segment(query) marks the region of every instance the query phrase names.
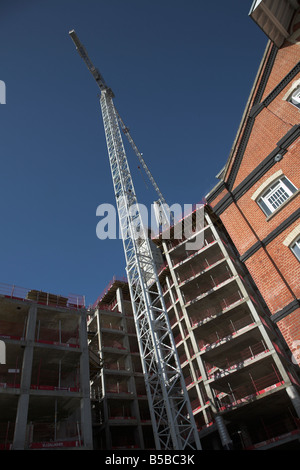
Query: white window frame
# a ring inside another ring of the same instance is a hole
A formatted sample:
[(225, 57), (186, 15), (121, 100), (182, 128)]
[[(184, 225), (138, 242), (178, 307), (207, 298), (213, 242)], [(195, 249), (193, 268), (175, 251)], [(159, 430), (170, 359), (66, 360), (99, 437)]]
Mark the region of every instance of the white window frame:
[(300, 109), (300, 87), (297, 87), (295, 91), (292, 94), (289, 99), (289, 102), (295, 106), (299, 109)]
[(293, 253), (300, 263), (300, 235), (292, 244), (291, 242), (290, 248)]
[(257, 199), (256, 201), (259, 206), (265, 214), (266, 216), (270, 216), (273, 213), (293, 195), (297, 190), (297, 189), (290, 181), (286, 176), (282, 175), (282, 176), (271, 183)]
[(282, 100), (286, 101), (296, 107), (300, 110), (300, 79), (297, 79), (297, 80), (293, 82), (291, 86), (287, 91), (283, 97)]

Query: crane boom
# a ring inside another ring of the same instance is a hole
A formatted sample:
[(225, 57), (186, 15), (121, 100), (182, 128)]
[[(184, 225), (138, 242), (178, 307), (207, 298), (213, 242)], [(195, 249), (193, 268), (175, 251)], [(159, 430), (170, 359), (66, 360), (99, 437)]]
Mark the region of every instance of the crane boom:
[(89, 57), (87, 52), (85, 48), (82, 44), (77, 36), (75, 30), (70, 30), (69, 34), (74, 43), (79, 54), (82, 58), (86, 64), (89, 70), (92, 74), (98, 85), (101, 91), (107, 90), (111, 91), (104, 81), (104, 79), (99, 71), (93, 64)]
[(198, 434), (185, 384), (183, 375), (164, 300), (149, 240), (142, 219), (120, 131), (120, 120), (113, 102), (113, 94), (111, 90), (105, 83), (99, 71), (94, 67), (87, 54), (73, 30), (70, 35), (78, 50), (95, 79), (101, 90), (100, 102), (118, 213), (126, 262), (126, 268), (136, 330), (143, 370), (156, 448), (165, 450), (200, 449), (201, 447)]
[[(138, 158), (153, 187), (157, 194), (158, 198), (158, 203), (161, 210), (164, 216), (165, 221), (170, 224), (174, 223), (174, 219), (172, 214), (169, 209), (169, 207), (157, 184), (148, 167), (142, 155), (134, 141), (130, 133), (129, 128), (125, 124), (119, 113), (115, 107), (118, 120), (121, 128), (129, 142), (134, 152)], [(101, 91), (106, 90), (110, 93), (113, 98), (114, 94), (111, 89), (107, 86), (103, 77), (97, 68), (93, 64), (88, 55), (87, 51), (78, 38), (75, 31), (73, 29), (69, 34), (73, 41), (79, 54), (86, 64), (89, 70), (92, 74), (98, 85)]]
[(158, 195), (160, 200), (164, 203), (166, 204), (164, 197), (158, 187), (142, 155), (135, 143), (130, 133), (129, 129), (124, 123), (120, 115), (117, 110), (117, 116), (122, 130), (128, 139), (129, 142), (134, 151), (143, 167), (147, 175)]

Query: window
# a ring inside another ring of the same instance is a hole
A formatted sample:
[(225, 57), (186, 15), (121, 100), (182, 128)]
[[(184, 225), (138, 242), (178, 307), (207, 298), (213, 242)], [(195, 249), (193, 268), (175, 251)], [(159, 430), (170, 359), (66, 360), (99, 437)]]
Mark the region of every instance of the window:
[(291, 103), (300, 109), (300, 87), (298, 87), (292, 94), (289, 100), (290, 102)]
[(257, 201), (258, 204), (265, 214), (268, 216), (271, 214), (296, 192), (297, 188), (284, 176), (282, 176), (267, 189)]
[(300, 237), (298, 237), (298, 239), (293, 243), (292, 243), (290, 247), (292, 251), (298, 260), (300, 261)]

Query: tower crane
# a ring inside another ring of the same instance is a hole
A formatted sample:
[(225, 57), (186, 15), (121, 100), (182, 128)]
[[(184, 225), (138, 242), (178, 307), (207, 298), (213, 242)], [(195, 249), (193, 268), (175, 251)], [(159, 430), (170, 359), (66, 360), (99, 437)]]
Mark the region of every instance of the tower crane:
[(73, 29), (69, 34), (75, 45), (77, 50), (95, 79), (101, 91), (100, 102), (112, 177), (126, 262), (126, 269), (132, 305), (150, 412), (156, 449), (165, 450), (201, 449), (197, 428), (195, 422), (169, 320), (156, 267), (147, 233), (144, 227), (121, 135), (120, 128), (123, 130), (155, 189), (161, 204), (166, 203), (141, 154), (138, 150), (129, 132), (116, 109), (113, 101), (114, 93), (107, 85), (98, 69), (94, 66)]

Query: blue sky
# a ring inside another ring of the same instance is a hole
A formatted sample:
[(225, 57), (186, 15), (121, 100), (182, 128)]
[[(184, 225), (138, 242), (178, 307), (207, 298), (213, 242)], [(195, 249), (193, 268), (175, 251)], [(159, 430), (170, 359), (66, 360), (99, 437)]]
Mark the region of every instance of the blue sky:
[[(268, 39), (248, 16), (251, 0), (235, 0), (207, 2), (190, 0), (2, 0), (0, 4), (0, 79), (6, 83), (6, 105), (0, 105), (1, 132), (0, 239), (0, 282), (61, 294), (78, 293), (86, 296), (87, 303), (92, 303), (114, 275), (121, 276), (126, 272), (121, 240), (99, 240), (96, 235), (96, 208), (103, 203), (115, 203), (96, 84), (75, 49), (67, 32), (74, 28), (93, 61), (115, 93), (115, 103), (167, 201), (183, 204), (200, 202), (217, 182), (215, 176), (225, 164), (236, 133)], [(125, 143), (139, 201), (149, 204), (156, 196), (138, 170), (137, 158)]]

